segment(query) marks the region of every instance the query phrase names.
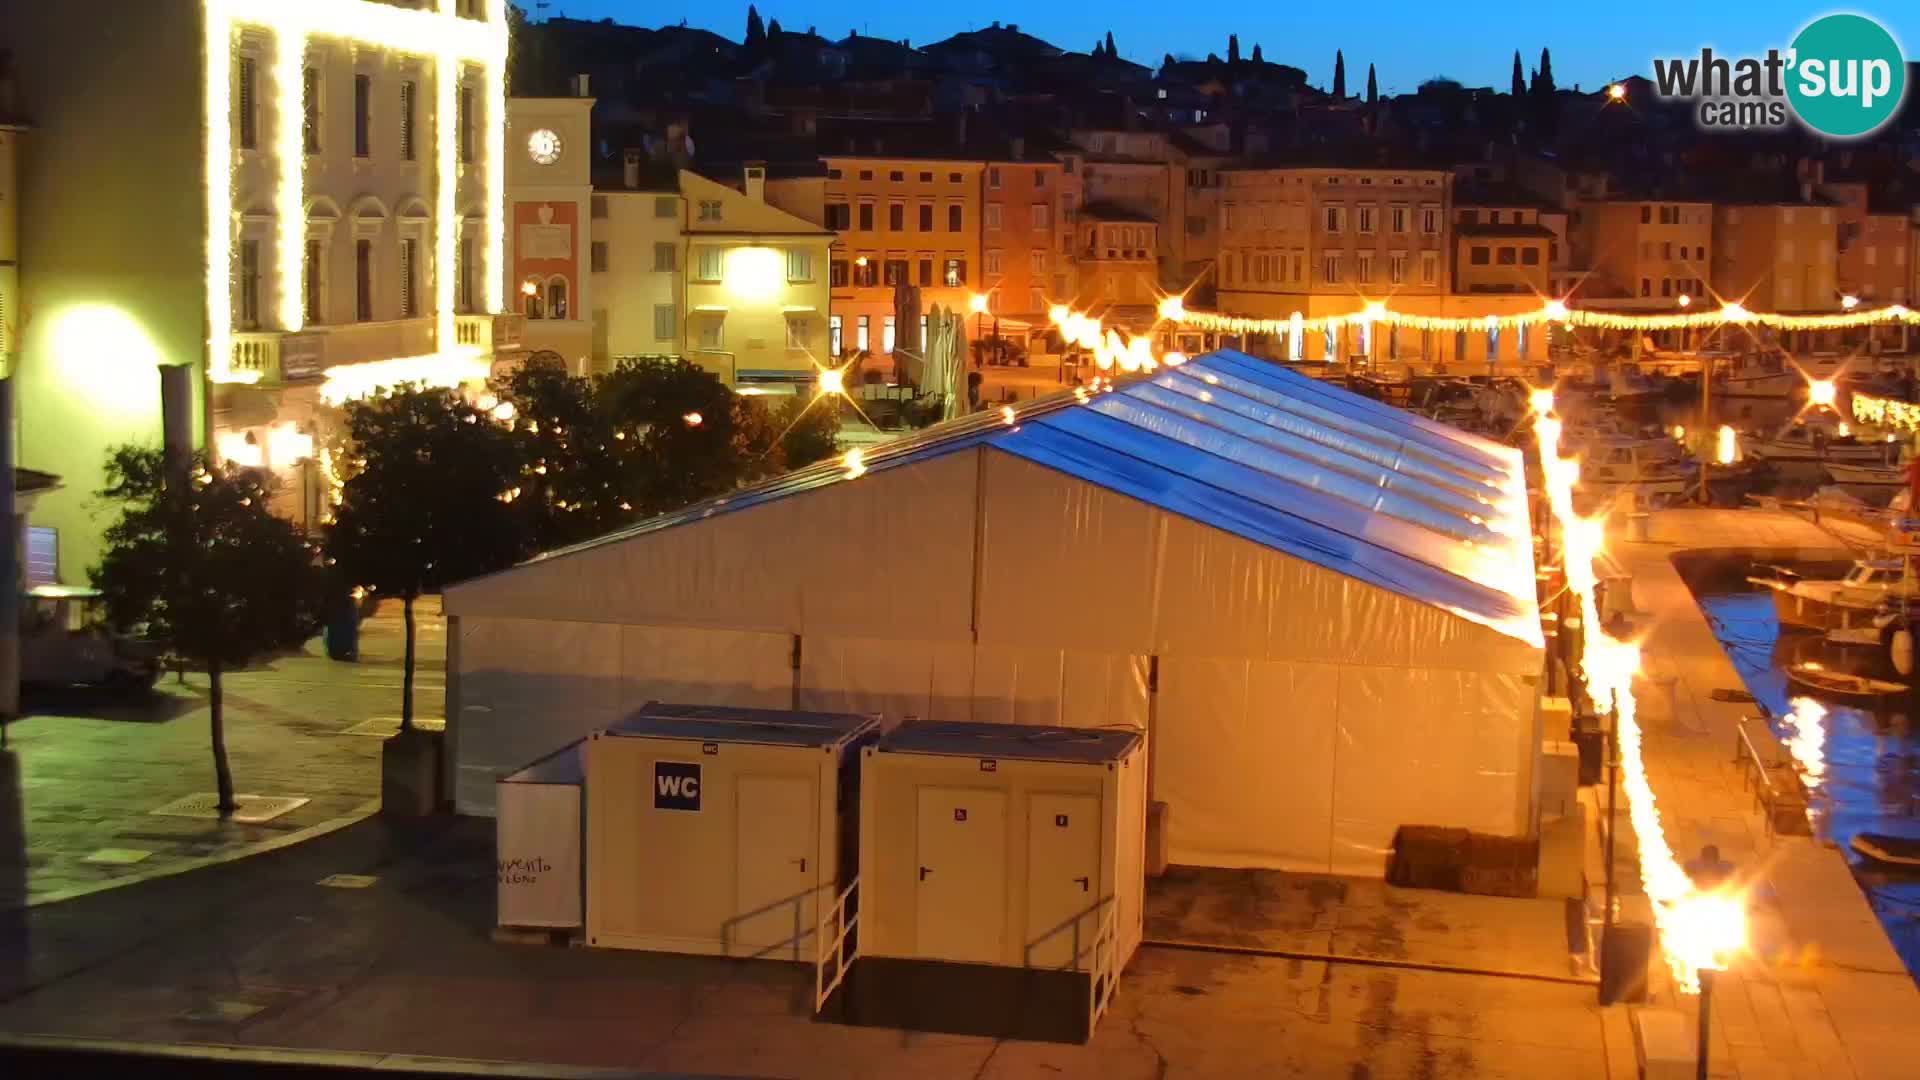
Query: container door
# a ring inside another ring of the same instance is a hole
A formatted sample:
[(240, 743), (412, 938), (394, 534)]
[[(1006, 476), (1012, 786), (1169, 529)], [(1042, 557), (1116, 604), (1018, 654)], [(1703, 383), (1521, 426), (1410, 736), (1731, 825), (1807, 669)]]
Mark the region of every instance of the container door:
[(735, 916), (729, 923), (726, 939), (730, 944), (751, 947), (761, 955), (794, 958), (802, 956), (802, 940), (814, 928), (816, 904), (813, 887), (818, 878), (814, 781), (807, 776), (742, 776), (738, 777), (735, 852), (736, 881)]
[(1005, 792), (990, 789), (923, 787), (918, 789), (916, 899), (917, 955), (924, 958), (991, 963), (1003, 962), (1006, 858)]
[(1028, 899), (1026, 956), (1028, 966), (1051, 968), (1085, 968), (1099, 924), (1102, 897), (1100, 866), (1101, 827), (1098, 818), (1100, 800), (1095, 796), (1035, 793), (1029, 798), (1028, 845)]

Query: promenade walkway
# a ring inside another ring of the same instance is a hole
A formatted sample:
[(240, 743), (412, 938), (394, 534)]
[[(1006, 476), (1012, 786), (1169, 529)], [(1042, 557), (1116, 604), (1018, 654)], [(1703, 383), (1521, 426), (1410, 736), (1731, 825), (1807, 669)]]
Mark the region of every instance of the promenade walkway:
[[(1643, 678), (1636, 687), (1647, 765), (1670, 843), (1683, 860), (1710, 842), (1741, 869), (1757, 875), (1751, 920), (1754, 952), (1721, 977), (1714, 997), (1714, 1075), (1743, 1078), (1906, 1078), (1920, 1070), (1920, 995), (1855, 881), (1841, 852), (1811, 837), (1770, 837), (1731, 757), (1737, 725), (1755, 706), (1714, 700), (1713, 691), (1743, 685), (1671, 559), (1680, 550), (1755, 549), (1813, 559), (1849, 558), (1851, 554), (1832, 535), (1789, 514), (1751, 510), (1677, 509), (1653, 514), (1648, 542), (1628, 542), (1619, 531), (1609, 536), (1608, 549), (1633, 579), (1637, 632), (1643, 635)], [(1697, 1001), (1656, 982), (1656, 1002), (1683, 1009), (1692, 1023)]]

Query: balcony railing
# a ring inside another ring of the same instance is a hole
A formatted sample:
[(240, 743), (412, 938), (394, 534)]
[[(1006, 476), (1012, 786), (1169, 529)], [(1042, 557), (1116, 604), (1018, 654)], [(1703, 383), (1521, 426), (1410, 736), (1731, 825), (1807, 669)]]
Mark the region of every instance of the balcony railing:
[(455, 317), (455, 340), (460, 345), (477, 347), (493, 352), (520, 348), (524, 340), (526, 318), (522, 313), (503, 313), (491, 315), (462, 314)]

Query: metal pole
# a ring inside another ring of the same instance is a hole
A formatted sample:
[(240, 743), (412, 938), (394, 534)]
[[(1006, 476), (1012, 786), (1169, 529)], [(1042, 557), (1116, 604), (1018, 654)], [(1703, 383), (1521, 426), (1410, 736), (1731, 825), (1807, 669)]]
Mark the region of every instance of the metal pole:
[(1606, 836), (1603, 942), (1613, 926), (1616, 903), (1615, 860), (1617, 825), (1619, 756), (1617, 694), (1616, 690), (1610, 709), (1607, 745), (1608, 755), (1608, 824)]
[(1716, 972), (1710, 968), (1702, 968), (1698, 974), (1701, 989), (1698, 1022), (1698, 1046), (1696, 1076), (1697, 1080), (1707, 1080), (1709, 1073), (1710, 1030), (1711, 1018), (1711, 999)]
[(1699, 501), (1704, 505), (1710, 505), (1711, 497), (1708, 482), (1709, 470), (1714, 451), (1710, 446), (1717, 448), (1717, 442), (1709, 444), (1708, 433), (1714, 430), (1711, 420), (1711, 359), (1701, 357), (1701, 410), (1699, 424), (1696, 433), (1696, 444), (1702, 448), (1699, 454), (1700, 468), (1700, 482)]
[(15, 465), (13, 449), (14, 423), (13, 408), (14, 386), (10, 371), (0, 367), (0, 530), (4, 530), (4, 537), (0, 537), (0, 751), (7, 746), (7, 726), (19, 713), (19, 612), (21, 593), (18, 546), (21, 538), (16, 515)]

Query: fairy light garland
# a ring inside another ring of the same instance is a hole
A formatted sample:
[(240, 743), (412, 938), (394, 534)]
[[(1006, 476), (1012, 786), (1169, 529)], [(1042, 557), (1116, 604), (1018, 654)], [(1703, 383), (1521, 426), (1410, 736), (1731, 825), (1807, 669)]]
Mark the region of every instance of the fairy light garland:
[(1859, 422), (1895, 428), (1910, 432), (1920, 430), (1920, 405), (1913, 404), (1862, 393), (1850, 394), (1853, 415)]
[(1706, 329), (1730, 325), (1756, 326), (1792, 331), (1842, 329), (1901, 323), (1920, 326), (1920, 314), (1902, 305), (1824, 315), (1790, 315), (1751, 311), (1737, 303), (1725, 303), (1717, 309), (1643, 315), (1572, 308), (1560, 300), (1549, 301), (1536, 310), (1463, 316), (1433, 316), (1395, 311), (1382, 301), (1369, 301), (1358, 311), (1310, 318), (1297, 310), (1282, 318), (1257, 318), (1186, 309), (1180, 297), (1169, 297), (1160, 304), (1161, 318), (1200, 330), (1230, 334), (1299, 334), (1304, 330), (1336, 332), (1345, 327), (1379, 324), (1428, 331), (1451, 332), (1491, 331), (1548, 324), (1614, 330)]

